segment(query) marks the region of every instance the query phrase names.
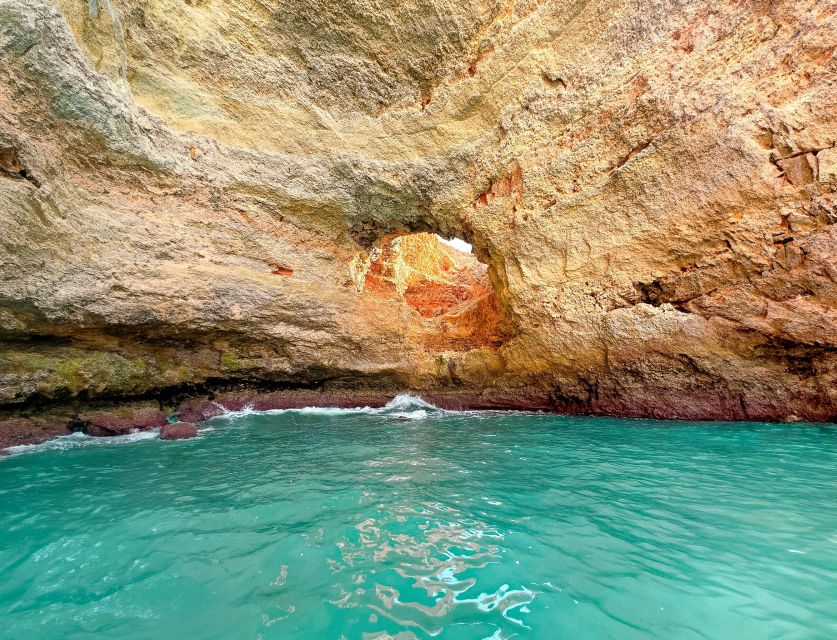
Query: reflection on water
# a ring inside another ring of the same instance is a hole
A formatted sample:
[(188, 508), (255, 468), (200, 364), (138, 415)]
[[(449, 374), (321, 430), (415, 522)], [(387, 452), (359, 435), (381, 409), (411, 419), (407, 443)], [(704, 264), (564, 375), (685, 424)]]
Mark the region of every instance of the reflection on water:
[[(479, 618), (496, 627), (501, 638), (503, 631), (525, 626), (519, 616), (536, 595), (524, 586), (513, 590), (505, 583), (490, 593), (481, 592), (477, 585), (477, 573), (489, 564), (501, 562), (503, 534), (485, 523), (468, 517), (459, 510), (437, 503), (425, 502), (415, 506), (378, 507), (379, 518), (367, 518), (356, 525), (357, 539), (339, 542), (340, 559), (331, 562), (331, 568), (340, 578), (340, 597), (332, 603), (342, 608), (367, 607), (404, 629), (419, 630), (430, 636), (438, 635), (448, 623)], [(381, 567), (391, 567), (393, 573), (390, 577), (381, 572)]]
[(469, 640), (594, 638), (747, 640), (837, 637), (834, 603), (837, 599), (837, 430), (830, 426), (650, 422), (485, 412), (444, 412), (408, 396), (380, 409), (314, 409), (258, 413), (246, 410), (211, 421), (193, 441), (161, 442), (151, 433), (104, 441), (76, 435), (37, 447), (21, 448), (0, 463), (0, 636), (33, 640), (183, 638)]

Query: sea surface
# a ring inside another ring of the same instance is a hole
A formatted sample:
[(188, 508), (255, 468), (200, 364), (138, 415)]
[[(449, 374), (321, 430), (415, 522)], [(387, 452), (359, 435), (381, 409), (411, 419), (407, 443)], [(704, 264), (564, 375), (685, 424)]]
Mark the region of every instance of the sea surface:
[(383, 410), (314, 410), (231, 413), (204, 424), (199, 439), (161, 442), (153, 432), (110, 439), (74, 435), (34, 447), (21, 447), (0, 462), (0, 638), (35, 640), (369, 639), (586, 639), (744, 640), (837, 639), (837, 426), (666, 422), (491, 412), (445, 412), (404, 395)]

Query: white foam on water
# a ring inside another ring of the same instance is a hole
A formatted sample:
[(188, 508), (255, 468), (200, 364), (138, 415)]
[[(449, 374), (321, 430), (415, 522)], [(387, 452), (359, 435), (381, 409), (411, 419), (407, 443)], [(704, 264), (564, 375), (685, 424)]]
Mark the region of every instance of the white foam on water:
[[(207, 423), (217, 419), (234, 420), (252, 415), (275, 415), (287, 413), (295, 413), (328, 416), (353, 415), (362, 414), (400, 420), (411, 421), (422, 420), (432, 415), (453, 415), (480, 418), (498, 414), (525, 414), (530, 415), (543, 412), (535, 412), (507, 410), (449, 410), (438, 407), (418, 396), (407, 393), (400, 393), (382, 407), (374, 408), (368, 406), (351, 408), (323, 407), (310, 406), (305, 408), (257, 410), (250, 404), (239, 410), (231, 410), (218, 403), (214, 403), (225, 412), (211, 419)], [(85, 446), (106, 446), (126, 444), (158, 438), (160, 429), (145, 431), (138, 431), (123, 436), (95, 437), (78, 432), (64, 436), (60, 436), (42, 443), (12, 446), (6, 449), (9, 454), (16, 454), (55, 449), (61, 450)], [(214, 427), (207, 425), (199, 428), (199, 436), (212, 431)]]
[(228, 409), (219, 403), (215, 403), (224, 413), (214, 417), (209, 420), (217, 418), (232, 419), (243, 418), (255, 414), (266, 414), (271, 412), (265, 411), (257, 411), (250, 405), (245, 405), (241, 410), (232, 410)]
[(95, 437), (79, 432), (75, 432), (65, 436), (60, 436), (42, 443), (12, 446), (6, 449), (11, 454), (19, 454), (47, 450), (63, 450), (87, 446), (107, 446), (129, 444), (142, 441), (156, 439), (159, 435), (159, 429), (145, 431), (137, 431), (125, 435), (108, 437)]
[(327, 407), (319, 407), (313, 406), (300, 408), (255, 410), (251, 404), (239, 410), (225, 410), (225, 413), (217, 417), (224, 419), (235, 419), (255, 415), (275, 415), (291, 413), (328, 416), (351, 415), (361, 414), (388, 417), (407, 420), (422, 420), (433, 414), (462, 413), (443, 409), (436, 406), (415, 395), (405, 393), (397, 395), (383, 407), (373, 408), (368, 406), (351, 408)]
[(442, 409), (426, 401), (420, 397), (404, 393), (406, 394), (398, 394), (380, 410), (403, 410), (419, 408), (434, 411), (439, 411), (446, 412), (447, 410)]

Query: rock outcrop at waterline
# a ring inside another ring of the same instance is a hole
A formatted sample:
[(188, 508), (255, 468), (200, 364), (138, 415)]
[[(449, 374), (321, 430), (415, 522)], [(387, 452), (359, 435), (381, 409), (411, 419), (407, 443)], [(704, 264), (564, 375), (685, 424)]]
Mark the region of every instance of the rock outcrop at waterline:
[(198, 429), (194, 424), (183, 422), (178, 422), (166, 425), (161, 428), (159, 436), (161, 440), (175, 440), (190, 439), (198, 436)]
[[(831, 0), (490, 0), (394, 2), (295, 0), (88, 0), (0, 0), (0, 406), (22, 415), (40, 408), (133, 398), (171, 398), (234, 386), (382, 391), (410, 388), (464, 405), (549, 407), (558, 410), (652, 417), (835, 420), (837, 410), (837, 2)], [(427, 236), (411, 241), (414, 232), (466, 238), (482, 264), (467, 264)]]

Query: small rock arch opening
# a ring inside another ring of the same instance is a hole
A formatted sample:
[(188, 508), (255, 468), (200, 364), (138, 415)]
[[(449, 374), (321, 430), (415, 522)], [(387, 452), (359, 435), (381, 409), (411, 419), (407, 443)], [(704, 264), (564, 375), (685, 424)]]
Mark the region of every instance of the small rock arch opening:
[(356, 283), (364, 294), (398, 300), (404, 305), (417, 335), (427, 349), (438, 351), (464, 351), (484, 347), (498, 347), (509, 338), (508, 327), (489, 277), (488, 266), (478, 260), (469, 243), (459, 238), (444, 238), (431, 232), (391, 234), (380, 239), (365, 260), (353, 266)]
[(456, 237), (447, 239), (437, 235), (439, 241), (446, 245), (463, 253), (468, 254), (473, 254), (473, 246), (464, 240)]

